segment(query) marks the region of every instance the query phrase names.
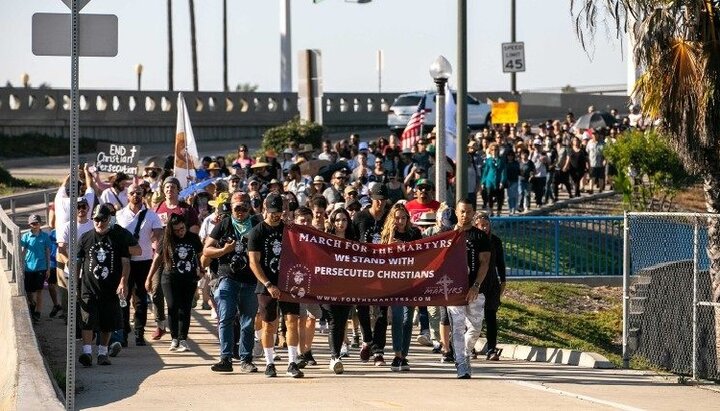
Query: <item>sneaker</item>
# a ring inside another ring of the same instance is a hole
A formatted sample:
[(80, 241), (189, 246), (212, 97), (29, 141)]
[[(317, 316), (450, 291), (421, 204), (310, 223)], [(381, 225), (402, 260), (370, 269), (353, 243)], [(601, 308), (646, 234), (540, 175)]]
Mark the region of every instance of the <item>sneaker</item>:
[(317, 365), (317, 363), (313, 356), (312, 351), (308, 351), (303, 355), (303, 359), (308, 363), (306, 364), (313, 366)]
[(304, 359), (302, 355), (299, 355), (297, 359), (296, 364), (298, 368), (303, 369), (308, 365), (308, 362)]
[(406, 358), (404, 358), (401, 360), (400, 371), (406, 372), (411, 370), (408, 362)]
[(62, 310), (62, 306), (60, 305), (54, 305), (53, 308), (49, 314), (50, 319), (51, 318), (53, 318)]
[(496, 349), (498, 348), (491, 350), (488, 351), (486, 360), (490, 361), (499, 361), (502, 351), (502, 349)]
[(121, 343), (116, 341), (111, 344), (108, 348), (109, 356), (111, 357), (115, 357), (121, 352), (122, 348)]
[(292, 376), (294, 378), (301, 378), (305, 375), (304, 374), (299, 368), (296, 363), (293, 362), (289, 363), (288, 368), (286, 373), (288, 376)]
[(171, 342), (169, 349), (169, 351), (177, 351), (179, 347), (179, 342), (177, 339), (173, 339)]
[(88, 367), (92, 366), (92, 355), (90, 354), (84, 353), (79, 356), (79, 361), (83, 366)]
[(162, 336), (166, 334), (166, 330), (163, 328), (157, 327), (153, 334), (152, 335), (152, 340), (159, 340), (163, 337)]
[(241, 372), (246, 373), (254, 373), (258, 371), (257, 367), (251, 362), (245, 361), (241, 361), (240, 364), (240, 368)]
[(393, 360), (390, 367), (391, 371), (398, 372), (401, 370), (402, 359), (401, 358), (396, 356)]
[(214, 364), (211, 366), (211, 370), (215, 372), (232, 372), (233, 370), (232, 361), (228, 358), (221, 358), (221, 359), (218, 363)]
[(255, 339), (254, 344), (253, 350), (252, 352), (254, 357), (258, 357), (259, 358), (263, 356), (263, 348), (260, 340)]
[(358, 335), (354, 335), (352, 336), (352, 340), (351, 347), (354, 348), (359, 348), (360, 346), (360, 336)]
[(336, 374), (342, 374), (344, 371), (344, 367), (342, 362), (340, 358), (333, 358), (335, 357), (331, 358), (329, 367), (331, 371), (332, 371)]
[(456, 364), (457, 372), (457, 378), (460, 379), (469, 379), (471, 378), (471, 374), (468, 366), (466, 362), (461, 362), (463, 363)]
[(386, 364), (386, 363), (382, 354), (375, 354), (374, 357), (374, 365), (377, 366), (385, 366)]
[(440, 362), (443, 363), (454, 363), (455, 361), (454, 356), (452, 352), (446, 352), (445, 354), (444, 352)]
[(277, 376), (276, 369), (274, 364), (268, 364), (266, 367), (265, 373), (264, 373), (266, 377), (275, 377)]
[(328, 333), (328, 329), (327, 324), (325, 321), (320, 321), (319, 326), (319, 332), (323, 334), (324, 334)]
[(430, 338), (428, 334), (422, 333), (417, 336), (416, 340), (420, 345), (429, 347), (433, 346), (432, 341)]
[(436, 354), (438, 354), (442, 353), (442, 349), (443, 345), (441, 342), (434, 340), (433, 341), (433, 347), (432, 352)]
[(345, 358), (349, 357), (349, 349), (347, 345), (348, 344), (343, 343), (340, 352), (340, 358)]
[(97, 364), (100, 365), (111, 365), (111, 363), (107, 355), (98, 355), (97, 358)]
[(186, 340), (180, 340), (179, 343), (179, 345), (177, 349), (178, 352), (183, 352), (190, 351), (190, 349), (188, 345)]
[(144, 337), (145, 336), (141, 335), (135, 338), (135, 346), (146, 346), (146, 342)]
[(37, 311), (33, 311), (32, 315), (32, 319), (36, 324), (41, 318), (41, 313)]
[(476, 359), (478, 354), (474, 347), (473, 347), (469, 356), (469, 358)]
[(363, 343), (359, 355), (362, 362), (368, 362), (370, 357), (370, 347), (367, 343)]

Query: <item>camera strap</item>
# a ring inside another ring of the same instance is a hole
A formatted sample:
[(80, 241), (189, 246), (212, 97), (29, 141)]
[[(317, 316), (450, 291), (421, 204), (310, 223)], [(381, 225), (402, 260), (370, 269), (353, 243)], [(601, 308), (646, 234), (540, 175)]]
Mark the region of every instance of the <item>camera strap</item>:
[(141, 226), (144, 220), (148, 210), (147, 208), (143, 208), (145, 209), (141, 210), (138, 216), (138, 220), (134, 230), (133, 235), (136, 239), (139, 238), (139, 232), (141, 228)]

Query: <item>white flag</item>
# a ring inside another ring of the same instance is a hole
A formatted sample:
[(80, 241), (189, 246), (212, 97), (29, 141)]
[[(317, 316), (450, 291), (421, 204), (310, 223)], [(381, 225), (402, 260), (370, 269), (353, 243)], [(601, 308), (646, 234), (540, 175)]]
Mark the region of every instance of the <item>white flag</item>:
[(446, 156), (450, 158), (454, 161), (457, 161), (456, 156), (457, 133), (456, 116), (456, 103), (449, 87), (446, 82), (445, 91), (446, 96), (445, 103), (445, 143)]
[(174, 173), (175, 177), (179, 180), (182, 188), (187, 187), (189, 180), (194, 179), (196, 167), (200, 164), (198, 152), (186, 105), (182, 93), (178, 93), (177, 106), (177, 116), (175, 146)]

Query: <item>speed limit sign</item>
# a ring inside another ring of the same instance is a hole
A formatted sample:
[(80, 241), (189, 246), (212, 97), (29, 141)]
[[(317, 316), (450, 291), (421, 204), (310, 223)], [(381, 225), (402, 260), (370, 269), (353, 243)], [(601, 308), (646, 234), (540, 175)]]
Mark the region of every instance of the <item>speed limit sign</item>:
[(525, 72), (524, 43), (525, 42), (512, 42), (510, 43), (502, 43), (502, 52), (503, 72), (507, 73), (510, 72)]

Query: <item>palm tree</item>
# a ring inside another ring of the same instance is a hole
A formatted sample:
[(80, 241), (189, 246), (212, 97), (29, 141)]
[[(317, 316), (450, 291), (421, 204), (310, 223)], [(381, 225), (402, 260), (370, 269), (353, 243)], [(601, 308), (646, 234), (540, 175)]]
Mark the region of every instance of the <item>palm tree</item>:
[(168, 39), (168, 90), (173, 92), (174, 88), (173, 80), (174, 74), (174, 65), (173, 42), (172, 15), (172, 0), (167, 0), (167, 17)]
[[(703, 178), (706, 206), (709, 213), (720, 213), (720, 88), (717, 83), (720, 76), (720, 3), (716, 0), (571, 0), (571, 9), (574, 13), (577, 32), (584, 47), (586, 35), (593, 36), (608, 13), (615, 24), (613, 29), (618, 37), (632, 29), (636, 44), (632, 52), (636, 63), (645, 71), (635, 85), (635, 92), (642, 104), (643, 111), (654, 117), (663, 119), (672, 145), (683, 161), (685, 169)], [(720, 302), (720, 218), (709, 218), (708, 223), (708, 241), (707, 252), (710, 262), (713, 302)], [(720, 310), (715, 312), (717, 342), (720, 342)]]
[(193, 90), (197, 92), (198, 90), (198, 76), (197, 53), (196, 31), (195, 28), (195, 19), (194, 0), (189, 0), (190, 21), (191, 41), (192, 61), (193, 71)]
[(222, 6), (223, 8), (223, 89), (225, 92), (229, 92), (228, 79), (228, 52), (227, 43), (227, 0), (223, 0)]

